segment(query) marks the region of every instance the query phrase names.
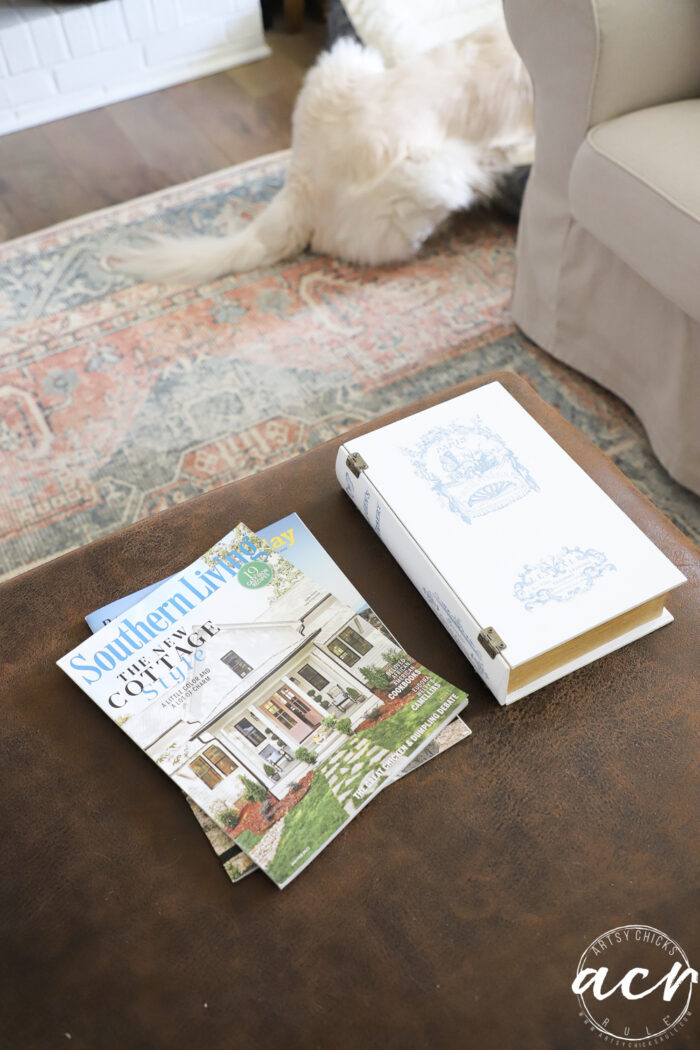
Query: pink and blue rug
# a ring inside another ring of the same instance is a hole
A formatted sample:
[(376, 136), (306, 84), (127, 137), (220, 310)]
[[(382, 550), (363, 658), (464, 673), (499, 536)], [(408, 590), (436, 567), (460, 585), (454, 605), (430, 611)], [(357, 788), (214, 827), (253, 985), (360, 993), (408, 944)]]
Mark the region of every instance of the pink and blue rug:
[(98, 261), (119, 239), (142, 230), (222, 232), (232, 220), (249, 220), (282, 185), (287, 154), (272, 155), (0, 246), (0, 578), (7, 577), (177, 502), (286, 459), (360, 422), (426, 394), (498, 367), (525, 375), (543, 396), (606, 452), (680, 527), (692, 533), (699, 501), (671, 479), (657, 462), (635, 417), (618, 399), (527, 343), (513, 328), (508, 309), (514, 266), (515, 225), (496, 214), (479, 211), (457, 217), (410, 263), (394, 268), (360, 269), (308, 254), (278, 265), (193, 288), (166, 290), (107, 272)]

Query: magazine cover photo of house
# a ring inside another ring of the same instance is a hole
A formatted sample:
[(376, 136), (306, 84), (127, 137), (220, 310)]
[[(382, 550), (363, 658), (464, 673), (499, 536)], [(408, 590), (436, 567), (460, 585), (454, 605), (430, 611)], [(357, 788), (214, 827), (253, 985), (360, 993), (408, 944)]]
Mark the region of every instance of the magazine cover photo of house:
[(252, 623), (216, 623), (219, 632), (205, 642), (206, 662), (211, 675), (189, 706), (188, 718), (202, 717), (190, 735), (190, 741), (200, 746), (197, 758), (188, 762), (175, 778), (194, 797), (203, 793), (200, 785), (191, 783), (194, 775), (207, 790), (228, 795), (224, 783), (227, 765), (218, 752), (232, 756), (245, 773), (252, 774), (279, 800), (288, 793), (290, 786), (316, 766), (364, 721), (378, 717), (384, 701), (371, 689), (371, 682), (390, 688), (389, 668), (400, 659), (401, 650), (380, 630), (327, 593), (321, 593), (315, 583), (303, 577)]
[[(148, 740), (149, 708), (136, 718), (143, 724), (130, 726), (130, 732), (186, 793), (228, 830), (232, 838), (281, 885), (300, 869), (353, 817), (392, 772), (382, 766), (402, 747), (401, 763), (438, 731), (466, 701), (466, 697), (407, 657), (368, 607), (353, 611), (283, 558), (274, 556), (275, 578), (241, 602), (209, 599), (207, 613), (217, 632), (205, 637), (203, 661), (189, 673), (198, 680), (176, 724)], [(453, 701), (412, 742), (408, 739), (427, 721), (423, 695), (432, 714), (449, 698)], [(237, 621), (235, 613), (253, 610), (253, 597), (259, 598), (257, 615)]]
[(177, 578), (169, 579), (59, 662), (141, 748), (281, 886), (296, 876), (388, 780), (400, 775), (414, 758), (467, 703), (466, 695), (407, 656), (368, 607), (349, 608), (241, 524)]
[[(318, 584), (323, 593), (332, 593), (349, 608), (348, 617), (338, 634), (341, 642), (350, 644), (351, 654), (342, 654), (352, 667), (363, 666), (358, 655), (367, 656), (366, 641), (359, 641), (344, 628), (363, 635), (368, 623), (395, 645), (395, 641), (383, 623), (298, 516), (291, 514), (260, 530), (257, 535), (268, 544), (270, 551), (280, 554)], [(236, 882), (257, 868), (254, 863), (231, 839), (233, 818), (236, 825), (242, 824), (238, 811), (244, 807), (248, 810), (243, 822), (248, 822), (255, 803), (242, 796), (236, 808), (221, 810), (222, 825), (211, 817), (186, 793), (190, 806), (230, 879)], [(341, 721), (358, 691), (350, 684), (343, 694), (308, 660), (301, 668), (302, 682), (293, 673), (291, 682), (308, 692), (310, 701), (319, 700), (325, 717)], [(420, 749), (399, 775), (404, 775), (468, 737), (471, 731), (461, 718), (455, 717), (434, 736), (430, 743)], [(86, 621), (93, 631), (97, 631), (130, 609), (164, 583), (177, 579), (176, 575), (112, 602), (88, 615)], [(213, 740), (214, 749), (200, 756), (199, 771), (212, 792), (223, 779), (228, 778), (227, 788), (231, 788), (235, 765), (232, 758)], [(241, 728), (248, 738), (254, 737), (262, 759), (274, 768), (266, 770), (277, 782), (281, 775), (278, 768), (280, 749), (289, 746), (278, 737), (271, 750), (267, 749), (276, 731), (267, 725), (264, 741), (244, 723)], [(388, 659), (390, 669), (397, 666), (394, 654), (382, 648), (381, 658)], [(259, 788), (249, 783), (242, 788), (249, 795), (261, 792)], [(269, 816), (271, 807), (265, 806)]]

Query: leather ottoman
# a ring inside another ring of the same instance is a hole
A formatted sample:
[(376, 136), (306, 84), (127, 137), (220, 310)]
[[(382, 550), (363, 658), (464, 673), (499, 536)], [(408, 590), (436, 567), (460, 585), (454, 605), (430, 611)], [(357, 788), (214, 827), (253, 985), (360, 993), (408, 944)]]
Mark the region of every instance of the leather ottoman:
[[(379, 1048), (587, 1048), (599, 1045), (570, 989), (580, 954), (598, 935), (625, 923), (647, 923), (675, 938), (698, 966), (697, 688), (693, 678), (698, 561), (691, 544), (589, 443), (516, 376), (504, 372), (461, 385), (385, 418), (383, 423), (497, 378), (690, 578), (668, 601), (676, 622), (506, 709), (498, 706), (376, 536), (337, 485), (333, 469), (337, 440), (281, 466), (209, 493), (11, 580), (0, 588), (4, 839), (0, 879), (3, 968), (0, 1043), (15, 1050), (69, 1046), (89, 1050), (192, 1047)], [(54, 664), (86, 636), (85, 613), (187, 564), (241, 519), (254, 529), (296, 510), (408, 650), (471, 695), (466, 718), (474, 736), (382, 793), (292, 885), (281, 893), (259, 872), (232, 886), (178, 790)], [(700, 1028), (693, 1012), (668, 1046), (697, 1046)]]

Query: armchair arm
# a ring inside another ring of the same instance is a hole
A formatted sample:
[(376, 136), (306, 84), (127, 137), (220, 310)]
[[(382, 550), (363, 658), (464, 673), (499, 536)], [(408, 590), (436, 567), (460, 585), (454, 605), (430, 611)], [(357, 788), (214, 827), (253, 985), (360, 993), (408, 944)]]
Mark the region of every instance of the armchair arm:
[(509, 33), (534, 82), (537, 149), (552, 145), (567, 172), (577, 148), (590, 128), (601, 122), (641, 108), (700, 95), (700, 3), (696, 0), (503, 0)]
[(591, 126), (638, 109), (700, 95), (700, 0), (504, 0), (505, 17), (511, 37), (533, 80), (535, 100), (535, 159), (525, 192), (518, 233), (516, 279), (511, 309), (514, 320), (541, 346), (552, 347), (556, 341), (557, 317), (556, 307), (562, 264), (572, 223), (569, 204), (569, 175), (577, 152)]
[(589, 97), (588, 128), (633, 111), (678, 100), (700, 96), (700, 4), (693, 0), (586, 0), (593, 10), (597, 38), (596, 63)]

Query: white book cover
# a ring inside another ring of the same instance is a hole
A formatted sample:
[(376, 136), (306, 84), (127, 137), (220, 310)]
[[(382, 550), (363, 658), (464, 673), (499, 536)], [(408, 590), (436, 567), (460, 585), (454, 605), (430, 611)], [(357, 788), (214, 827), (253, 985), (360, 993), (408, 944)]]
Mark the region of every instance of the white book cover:
[(281, 887), (296, 877), (389, 780), (403, 771), (417, 754), (467, 704), (467, 696), (407, 655), (378, 626), (338, 600), (241, 524), (190, 566), (154, 590), (60, 660), (58, 664), (205, 813), (231, 830), (235, 841)]
[[(678, 586), (686, 578), (497, 381), (345, 443), (336, 461), (339, 480), (398, 559), (502, 703), (510, 670)], [(493, 626), (506, 647), (494, 660), (475, 644), (479, 629)], [(356, 477), (347, 467), (347, 456), (356, 452), (366, 463)]]

